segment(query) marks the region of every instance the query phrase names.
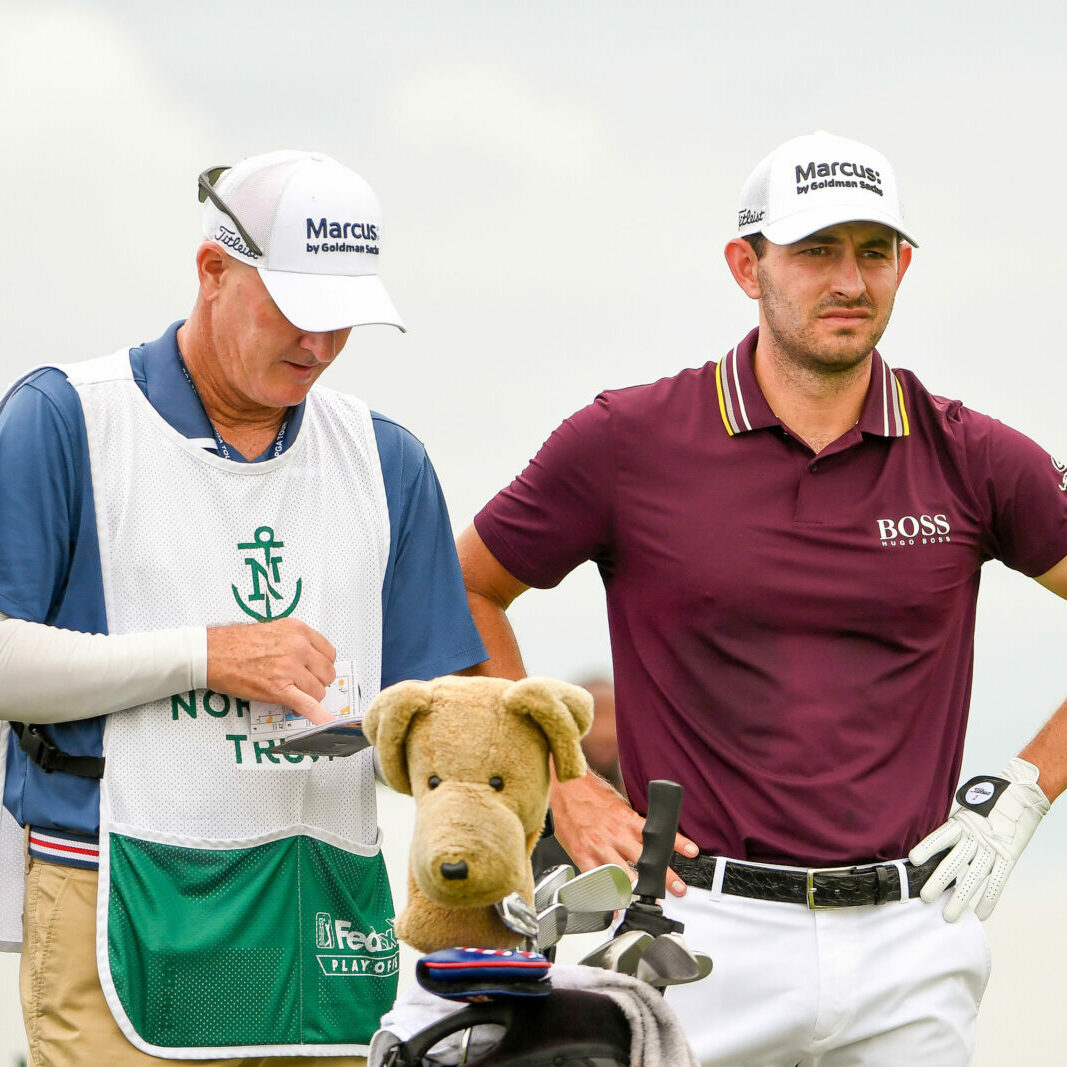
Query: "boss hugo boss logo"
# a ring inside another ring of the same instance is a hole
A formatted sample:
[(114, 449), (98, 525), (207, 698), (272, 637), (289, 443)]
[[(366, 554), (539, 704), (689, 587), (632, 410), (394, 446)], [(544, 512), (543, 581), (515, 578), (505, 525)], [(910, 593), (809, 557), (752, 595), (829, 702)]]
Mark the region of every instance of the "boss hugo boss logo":
[(876, 520), (878, 536), (883, 547), (899, 547), (943, 543), (951, 541), (951, 524), (944, 513), (931, 514), (905, 515), (896, 518), (880, 518)]
[[(327, 252), (360, 253), (375, 255), (379, 254), (378, 245), (370, 243), (380, 240), (376, 224), (361, 222), (328, 220), (324, 217), (317, 220), (307, 217), (306, 223), (307, 251), (312, 253)], [(349, 243), (350, 239), (361, 243)]]
[(796, 191), (798, 195), (825, 188), (860, 188), (880, 196), (884, 195), (881, 185), (881, 176), (878, 170), (858, 163), (845, 161), (819, 162), (811, 161), (806, 164), (796, 164), (795, 169)]

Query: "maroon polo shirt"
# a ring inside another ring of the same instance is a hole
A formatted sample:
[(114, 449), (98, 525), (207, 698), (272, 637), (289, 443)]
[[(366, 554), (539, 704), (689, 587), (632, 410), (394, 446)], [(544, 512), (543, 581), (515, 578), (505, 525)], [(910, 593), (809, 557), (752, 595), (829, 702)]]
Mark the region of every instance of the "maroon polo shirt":
[(1063, 468), (1033, 442), (997, 421), (927, 392), (911, 372), (890, 370), (875, 351), (868, 394), (859, 423), (816, 457), (770, 410), (751, 368), (757, 330), (723, 359), (648, 385), (606, 392), (558, 427), (523, 473), (484, 508), (474, 522), (488, 549), (513, 576), (533, 587), (550, 588), (584, 560), (596, 561), (605, 584), (614, 663), (620, 755), (627, 788), (637, 810), (645, 810), (648, 780), (669, 777), (685, 786), (681, 828), (705, 851), (764, 862), (827, 866), (900, 857), (945, 818), (960, 770), (971, 683), (975, 610), (981, 565), (993, 557), (1030, 576), (1040, 575), (1067, 555), (1067, 495)]

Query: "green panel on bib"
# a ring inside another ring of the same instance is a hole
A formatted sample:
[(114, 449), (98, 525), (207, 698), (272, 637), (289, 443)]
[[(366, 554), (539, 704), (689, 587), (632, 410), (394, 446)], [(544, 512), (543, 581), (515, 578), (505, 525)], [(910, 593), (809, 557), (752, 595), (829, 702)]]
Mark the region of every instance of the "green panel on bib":
[(108, 944), (112, 977), (126, 1013), (142, 1038), (153, 1045), (176, 1048), (221, 1048), (248, 1045), (366, 1044), (395, 998), (399, 955), (394, 931), (392, 902), (383, 858), (354, 855), (315, 839), (301, 836), (241, 849), (194, 849), (111, 834)]

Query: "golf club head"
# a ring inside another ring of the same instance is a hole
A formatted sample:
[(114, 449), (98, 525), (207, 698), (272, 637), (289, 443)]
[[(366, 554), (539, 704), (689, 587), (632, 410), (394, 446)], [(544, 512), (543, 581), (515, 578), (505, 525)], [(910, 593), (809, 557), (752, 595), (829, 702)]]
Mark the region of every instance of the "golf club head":
[(632, 889), (629, 877), (623, 868), (615, 864), (606, 864), (582, 873), (559, 887), (555, 895), (555, 900), (567, 908), (568, 912), (614, 912), (626, 907), (631, 901)]
[(546, 909), (553, 901), (556, 890), (561, 886), (575, 877), (575, 870), (571, 865), (563, 864), (552, 867), (545, 871), (535, 884), (534, 893), (534, 909), (539, 913)]
[(599, 965), (604, 969), (630, 975), (635, 974), (640, 961), (654, 940), (652, 936), (644, 931), (630, 931), (610, 941)]
[(615, 938), (612, 938), (593, 949), (578, 961), (579, 965), (599, 967), (602, 966), (602, 961), (606, 952), (613, 944)]
[[(677, 933), (668, 933), (655, 937), (637, 964), (635, 976), (656, 988), (663, 988), (669, 985), (684, 984), (698, 980), (707, 975), (702, 973), (702, 964)], [(701, 953), (709, 964), (711, 958)]]
[(615, 912), (611, 911), (598, 912), (594, 911), (586, 912), (576, 912), (567, 910), (567, 914), (565, 934), (575, 934), (597, 932), (608, 929), (614, 920)]
[(538, 930), (536, 944), (538, 951), (543, 951), (557, 943), (567, 928), (568, 916), (566, 908), (557, 903), (551, 905), (538, 914)]
[(533, 939), (538, 937), (539, 930), (538, 917), (532, 905), (528, 902), (518, 892), (513, 892), (493, 905), (495, 911), (507, 928), (524, 936)]

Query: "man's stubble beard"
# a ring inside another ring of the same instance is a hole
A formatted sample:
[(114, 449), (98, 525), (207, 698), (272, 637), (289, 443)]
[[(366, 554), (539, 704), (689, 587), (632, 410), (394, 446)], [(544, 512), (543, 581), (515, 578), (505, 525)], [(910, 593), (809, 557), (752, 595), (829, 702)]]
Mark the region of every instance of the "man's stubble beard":
[[(822, 377), (842, 375), (849, 375), (865, 362), (885, 332), (894, 304), (892, 296), (883, 315), (864, 320), (852, 337), (839, 337), (842, 346), (833, 350), (817, 337), (816, 321), (802, 321), (794, 305), (782, 300), (779, 292), (761, 268), (759, 275), (763, 317), (773, 343), (773, 351), (777, 360), (796, 372)], [(819, 304), (810, 313), (815, 316), (834, 307), (875, 309), (871, 300), (865, 297), (856, 301), (829, 301)]]

